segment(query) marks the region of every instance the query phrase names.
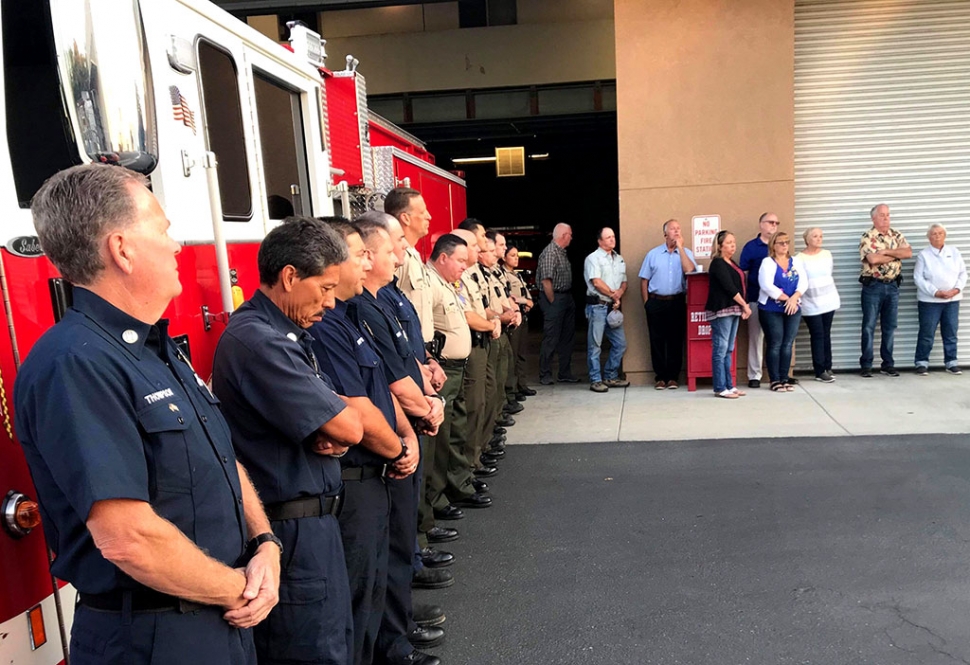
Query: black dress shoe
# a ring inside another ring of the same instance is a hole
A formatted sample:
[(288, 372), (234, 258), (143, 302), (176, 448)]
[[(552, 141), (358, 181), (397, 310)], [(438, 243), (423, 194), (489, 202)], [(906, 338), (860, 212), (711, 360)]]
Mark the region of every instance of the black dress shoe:
[(476, 492), (484, 493), (489, 491), (489, 487), (487, 483), (477, 478), (473, 478), (472, 483), (474, 488)]
[(515, 400), (519, 402), (523, 402), (527, 400), (527, 396), (522, 393), (515, 393), (514, 396)]
[(479, 459), (480, 463), (486, 468), (493, 468), (497, 467), (497, 462), (496, 458), (487, 455), (483, 453)]
[(444, 640), (445, 634), (443, 629), (435, 627), (427, 627), (419, 626), (408, 634), (408, 640), (416, 649), (427, 648), (431, 648), (440, 645)]
[(754, 389), (760, 389), (760, 380), (756, 379), (750, 379), (748, 382), (748, 387)]
[(473, 475), (480, 478), (486, 478), (491, 477), (498, 473), (498, 467), (484, 467), (486, 468), (476, 469), (473, 471)]
[(452, 553), (436, 550), (430, 546), (420, 551), (420, 555), (423, 565), (427, 568), (443, 568), (452, 565), (455, 557)]
[(507, 402), (503, 408), (503, 412), (507, 414), (512, 415), (522, 412), (524, 410), (524, 406), (518, 402), (512, 403)]
[(574, 384), (579, 382), (579, 378), (572, 376), (566, 377), (559, 377), (557, 381), (564, 383)]
[(437, 589), (449, 587), (453, 585), (455, 581), (453, 575), (449, 570), (439, 569), (422, 568), (420, 571), (415, 573), (412, 579), (412, 588), (417, 589)]
[(415, 623), (420, 626), (428, 627), (440, 625), (444, 623), (446, 619), (443, 609), (437, 605), (427, 604), (413, 604), (412, 617)]
[(496, 420), (496, 425), (500, 427), (510, 427), (515, 425), (515, 421), (512, 417), (507, 415), (503, 415), (500, 419)]
[(507, 440), (507, 435), (503, 434), (493, 434), (492, 438), (488, 442), (486, 447), (490, 447), (503, 446)]
[(507, 435), (507, 430), (503, 427), (497, 426), (493, 428), (493, 435)]
[(444, 508), (440, 509), (435, 508), (433, 511), (434, 518), (444, 520), (458, 520), (463, 519), (464, 513), (457, 507), (453, 505), (449, 505)]
[(457, 529), (446, 527), (433, 526), (426, 535), (430, 543), (439, 543), (455, 541), (459, 538), (459, 533)]
[(483, 454), (491, 457), (497, 460), (501, 460), (506, 456), (506, 452), (504, 446), (500, 447), (493, 447), (486, 450)]
[(452, 503), (453, 506), (457, 506), (463, 508), (486, 508), (491, 506), (492, 502), (492, 498), (480, 492), (476, 492), (470, 496), (459, 500)]
[(535, 390), (528, 387), (521, 387), (517, 392), (523, 395), (528, 396), (534, 396), (538, 393)]
[(401, 661), (401, 665), (441, 665), (441, 660), (434, 656), (415, 650), (407, 656)]
[(540, 378), (540, 384), (546, 386), (553, 385), (554, 383), (553, 379), (550, 377), (546, 377), (548, 378)]

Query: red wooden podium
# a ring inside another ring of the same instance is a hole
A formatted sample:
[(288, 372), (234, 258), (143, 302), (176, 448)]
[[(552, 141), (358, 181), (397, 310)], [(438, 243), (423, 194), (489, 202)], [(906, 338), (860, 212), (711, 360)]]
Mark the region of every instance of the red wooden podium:
[[(687, 345), (686, 354), (688, 391), (696, 391), (696, 378), (712, 378), (712, 350), (711, 325), (706, 319), (705, 308), (709, 287), (709, 273), (695, 272), (686, 275), (687, 283)], [(736, 356), (737, 350), (736, 345), (732, 356), (731, 369), (734, 385), (736, 385)]]

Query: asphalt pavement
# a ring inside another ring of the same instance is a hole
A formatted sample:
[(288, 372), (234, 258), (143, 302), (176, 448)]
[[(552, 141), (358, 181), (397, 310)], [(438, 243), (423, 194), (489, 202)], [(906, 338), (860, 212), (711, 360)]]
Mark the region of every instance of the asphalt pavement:
[(456, 584), (447, 590), (416, 592), (416, 601), (442, 604), (448, 617), (446, 643), (433, 651), (446, 665), (593, 664), (721, 665), (970, 663), (970, 442), (965, 435), (833, 436), (829, 437), (511, 445), (491, 485), (496, 505), (486, 510), (467, 510), (465, 520), (446, 523), (461, 530), (461, 540), (440, 547), (456, 553)]

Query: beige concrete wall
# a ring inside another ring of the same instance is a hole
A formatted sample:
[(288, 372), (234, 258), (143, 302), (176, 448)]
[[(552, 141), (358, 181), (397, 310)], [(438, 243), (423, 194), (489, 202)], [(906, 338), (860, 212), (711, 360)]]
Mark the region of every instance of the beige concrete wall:
[(481, 88), (607, 79), (615, 78), (614, 27), (612, 19), (591, 21), (535, 24), (345, 38), (328, 38), (327, 50), (332, 59), (340, 63), (348, 52), (361, 60), (360, 71), (366, 76), (369, 94)]
[[(792, 0), (615, 0), (620, 216), (620, 248), (627, 262), (631, 287), (626, 298), (628, 349), (623, 366), (629, 372), (650, 372), (649, 346), (637, 274), (646, 251), (662, 242), (661, 224), (670, 217), (678, 218), (688, 232), (692, 215), (721, 214), (722, 226), (736, 232), (740, 245), (757, 234), (757, 216), (769, 209), (779, 214), (783, 228), (792, 229), (794, 212), (793, 59), (794, 10)], [(746, 334), (739, 334), (739, 367), (744, 367)], [(653, 380), (650, 374), (634, 378)]]
[[(369, 95), (417, 91), (456, 90), (614, 79), (616, 74), (613, 0), (518, 0), (518, 25), (459, 29), (458, 2), (322, 12), (318, 27), (326, 41), (329, 63), (342, 70), (345, 56), (352, 53), (361, 62), (359, 71), (366, 76)], [(276, 16), (249, 17), (249, 24), (276, 40)]]
[(518, 24), (569, 22), (608, 19), (613, 17), (613, 0), (517, 0), (517, 20)]

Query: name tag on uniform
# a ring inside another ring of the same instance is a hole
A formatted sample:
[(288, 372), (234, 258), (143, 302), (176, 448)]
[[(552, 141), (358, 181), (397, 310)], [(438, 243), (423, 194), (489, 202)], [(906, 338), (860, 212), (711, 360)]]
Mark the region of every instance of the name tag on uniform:
[(166, 398), (170, 397), (174, 397), (174, 393), (172, 389), (168, 388), (160, 391), (155, 392), (151, 394), (144, 396), (145, 401), (149, 404), (153, 404)]

